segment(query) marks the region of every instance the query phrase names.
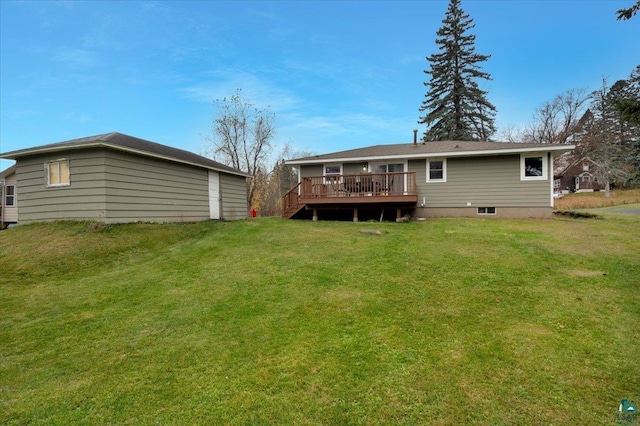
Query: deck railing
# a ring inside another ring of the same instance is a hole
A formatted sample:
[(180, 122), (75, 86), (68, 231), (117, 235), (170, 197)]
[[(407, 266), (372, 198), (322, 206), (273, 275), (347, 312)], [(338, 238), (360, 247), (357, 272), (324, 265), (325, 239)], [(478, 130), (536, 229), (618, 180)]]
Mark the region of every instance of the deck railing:
[(415, 172), (393, 172), (389, 173), (374, 173), (352, 174), (319, 176), (302, 178), (300, 197), (304, 199), (311, 198), (353, 197), (364, 196), (397, 196), (416, 195), (416, 176)]

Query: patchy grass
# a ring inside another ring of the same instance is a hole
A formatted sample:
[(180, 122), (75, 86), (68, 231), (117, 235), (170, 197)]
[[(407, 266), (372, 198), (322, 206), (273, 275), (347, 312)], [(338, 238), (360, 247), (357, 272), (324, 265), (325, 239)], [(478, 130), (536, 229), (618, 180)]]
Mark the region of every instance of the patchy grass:
[(105, 227), (86, 223), (65, 223), (19, 226), (0, 233), (0, 424), (348, 424), (613, 424), (621, 398), (640, 400), (640, 218), (627, 216), (594, 221), (445, 219), (398, 224), (286, 221), (275, 219), (181, 225), (132, 224)]

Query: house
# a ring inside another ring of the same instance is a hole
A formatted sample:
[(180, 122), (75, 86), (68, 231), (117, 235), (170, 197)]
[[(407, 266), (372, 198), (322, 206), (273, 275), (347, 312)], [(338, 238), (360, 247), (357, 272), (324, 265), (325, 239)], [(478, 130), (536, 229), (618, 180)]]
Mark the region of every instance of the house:
[(412, 216), (418, 218), (445, 216), (518, 217), (548, 218), (552, 216), (553, 202), (553, 157), (573, 149), (574, 145), (561, 145), (467, 141), (440, 141), (419, 143), (414, 139), (414, 143), (373, 146), (295, 159), (285, 162), (298, 170), (299, 183), (283, 197), (283, 217), (290, 218), (352, 217), (355, 222), (365, 216), (375, 218)]
[(17, 223), (16, 187), (16, 182), (15, 165), (12, 166), (3, 171), (0, 172), (0, 229), (4, 229), (8, 225)]
[(5, 218), (14, 220), (21, 224), (40, 221), (63, 220), (90, 220), (112, 223), (143, 221), (154, 222), (187, 222), (220, 219), (232, 220), (246, 218), (248, 210), (247, 200), (246, 173), (193, 153), (119, 133), (115, 132), (13, 151), (0, 154), (0, 158), (17, 160), (5, 181), (4, 206), (11, 202), (18, 215), (10, 216), (9, 206), (5, 207)]
[(589, 192), (605, 190), (605, 183), (600, 177), (600, 165), (588, 158), (587, 156), (576, 160), (571, 163), (554, 176), (554, 187), (556, 192), (568, 193), (573, 192)]

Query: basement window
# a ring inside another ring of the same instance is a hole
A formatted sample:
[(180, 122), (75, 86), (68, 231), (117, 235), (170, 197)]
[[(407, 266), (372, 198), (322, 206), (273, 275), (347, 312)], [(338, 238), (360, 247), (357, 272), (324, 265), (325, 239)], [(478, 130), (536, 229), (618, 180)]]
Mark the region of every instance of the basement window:
[(49, 187), (55, 187), (66, 186), (70, 185), (69, 160), (67, 159), (62, 159), (54, 161), (45, 164), (46, 175), (47, 179), (46, 186)]
[(494, 207), (478, 207), (477, 210), (477, 214), (480, 215), (495, 215), (496, 213), (496, 208)]

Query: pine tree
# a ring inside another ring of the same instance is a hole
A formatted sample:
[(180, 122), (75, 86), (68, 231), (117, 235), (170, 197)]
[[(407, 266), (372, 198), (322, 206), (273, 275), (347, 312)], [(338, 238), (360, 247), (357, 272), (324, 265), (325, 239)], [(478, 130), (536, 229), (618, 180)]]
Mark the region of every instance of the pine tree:
[(427, 126), (424, 136), (424, 141), (445, 140), (487, 140), (496, 130), (494, 120), (496, 109), (487, 99), (487, 93), (478, 86), (477, 79), (491, 80), (491, 76), (482, 70), (478, 64), (489, 59), (491, 55), (483, 55), (475, 53), (475, 35), (468, 33), (474, 26), (472, 18), (461, 9), (460, 0), (450, 0), (442, 27), (437, 32), (436, 43), (439, 47), (439, 52), (426, 57), (431, 67), (425, 73), (431, 76), (430, 81), (424, 84), (428, 89), (419, 111), (427, 113), (417, 122)]

